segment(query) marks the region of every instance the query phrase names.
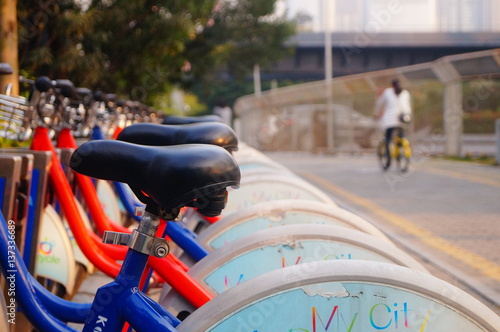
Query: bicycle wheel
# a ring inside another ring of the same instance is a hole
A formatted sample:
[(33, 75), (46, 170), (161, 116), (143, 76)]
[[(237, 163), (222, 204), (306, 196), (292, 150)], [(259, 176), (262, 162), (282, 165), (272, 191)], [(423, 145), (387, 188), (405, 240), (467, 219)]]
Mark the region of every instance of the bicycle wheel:
[(226, 216), (230, 214), (261, 202), (288, 199), (303, 199), (335, 205), (337, 204), (325, 193), (299, 177), (293, 175), (265, 173), (263, 174), (257, 174), (249, 176), (242, 180), (240, 188), (236, 190), (229, 190), (228, 193), (231, 198), (222, 212), (222, 216)]
[[(385, 241), (376, 238), (358, 231), (339, 226), (323, 225), (289, 225), (265, 230), (258, 232), (226, 245), (223, 249), (216, 251), (197, 263), (190, 269), (189, 274), (208, 290), (220, 294), (239, 284), (250, 280), (267, 272), (291, 265), (306, 264), (322, 260), (361, 260), (385, 262), (408, 267), (420, 271), (427, 271), (424, 267), (410, 256)], [(181, 312), (193, 312), (194, 308), (175, 291), (165, 289), (159, 303), (171, 313), (175, 315)]]
[(398, 153), (396, 157), (398, 170), (402, 172), (407, 172), (409, 168), (410, 164), (411, 151), (408, 140), (403, 139), (398, 149)]
[(386, 144), (384, 140), (383, 140), (378, 144), (377, 149), (377, 155), (379, 163), (381, 167), (384, 171), (388, 169), (390, 166), (391, 161), (390, 154), (387, 150), (386, 148)]
[(286, 225), (309, 224), (325, 224), (341, 226), (365, 232), (384, 240), (384, 241), (391, 242), (380, 230), (364, 219), (353, 213), (345, 209), (320, 202), (305, 200), (294, 199), (292, 200), (282, 200), (262, 202), (231, 214), (225, 217), (202, 232), (198, 237), (198, 242), (210, 251), (217, 249), (242, 237), (251, 233), (267, 229)]
[(177, 327), (179, 332), (203, 331), (217, 332), (224, 331), (341, 331), (362, 332), (380, 330), (396, 330), (399, 326), (410, 332), (424, 331), (429, 332), (447, 331), (466, 332), (491, 332), (500, 330), (500, 318), (493, 311), (477, 300), (454, 286), (427, 274), (396, 265), (378, 262), (347, 260), (320, 261), (309, 264), (300, 264), (273, 271), (247, 281), (217, 296), (213, 300), (197, 310)]

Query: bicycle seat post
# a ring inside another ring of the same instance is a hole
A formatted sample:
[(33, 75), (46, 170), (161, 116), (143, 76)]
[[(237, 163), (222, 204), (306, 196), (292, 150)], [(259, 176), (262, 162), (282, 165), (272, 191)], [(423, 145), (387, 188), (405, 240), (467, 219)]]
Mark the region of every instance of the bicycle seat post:
[[(104, 232), (103, 243), (122, 245), (127, 245), (129, 249), (119, 274), (114, 281), (100, 288), (97, 293), (83, 332), (100, 330), (105, 327), (110, 331), (117, 331), (121, 329), (125, 320), (132, 322), (136, 320), (144, 320), (139, 309), (149, 305), (142, 294), (137, 291), (141, 277), (150, 255), (161, 258), (166, 256), (169, 251), (168, 244), (164, 238), (154, 236), (160, 223), (160, 216), (146, 211), (143, 216), (139, 225), (132, 233)], [(138, 314), (133, 313), (125, 318), (121, 308), (132, 304), (139, 310)], [(158, 313), (172, 325), (177, 325), (178, 321), (167, 313), (162, 311)], [(106, 306), (100, 302), (104, 299)], [(165, 331), (170, 331), (165, 325)]]
[(144, 234), (151, 236), (155, 236), (154, 235), (159, 225), (160, 221), (160, 220), (156, 215), (146, 212), (145, 213), (138, 226), (137, 231)]
[(225, 206), (227, 195), (227, 187), (238, 187), (240, 180), (240, 169), (233, 157), (224, 148), (206, 144), (189, 144), (173, 146), (144, 146), (120, 141), (102, 140), (87, 142), (74, 151), (69, 165), (74, 171), (96, 178), (127, 183), (146, 206), (144, 215), (137, 229), (131, 233), (106, 232), (102, 241), (109, 244), (125, 245), (129, 247), (128, 251), (119, 274), (113, 282), (98, 289), (83, 331), (87, 332), (98, 331), (116, 332), (121, 331), (124, 322), (128, 321), (132, 328), (144, 325), (144, 321), (148, 322), (148, 330), (157, 331), (176, 331), (165, 327), (168, 323), (174, 327), (179, 321), (170, 315), (161, 306), (151, 307), (151, 301), (137, 288), (150, 255), (161, 258), (168, 254), (169, 248), (166, 240), (155, 236), (161, 218), (167, 220), (174, 220), (183, 206), (196, 206), (200, 212), (212, 216), (219, 215)]
[[(150, 256), (161, 258), (165, 257), (169, 251), (169, 247), (167, 242), (164, 238), (156, 237), (155, 235), (161, 220), (160, 217), (152, 213), (146, 211), (143, 216), (139, 224), (138, 228), (131, 233), (125, 233), (106, 231), (103, 238), (103, 243), (128, 246), (131, 250)], [(134, 268), (143, 268), (143, 266), (137, 266)]]

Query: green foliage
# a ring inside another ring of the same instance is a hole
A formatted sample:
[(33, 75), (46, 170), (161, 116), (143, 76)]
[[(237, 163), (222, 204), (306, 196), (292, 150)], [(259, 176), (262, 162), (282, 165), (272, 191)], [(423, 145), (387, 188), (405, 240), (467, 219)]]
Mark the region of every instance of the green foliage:
[(462, 157), (458, 157), (448, 156), (443, 158), (447, 160), (457, 161), (470, 162), (477, 163), (485, 165), (497, 165), (495, 156), (494, 156), (483, 154), (476, 155), (466, 154), (466, 155)]
[(233, 105), (235, 100), (240, 97), (246, 95), (253, 93), (253, 83), (248, 81), (241, 81), (229, 82), (225, 80), (212, 80), (210, 81), (203, 81), (199, 82), (193, 86), (193, 93), (198, 96), (201, 102), (205, 103), (207, 107), (206, 113), (211, 113), (215, 105), (221, 100), (224, 100), (231, 108)]
[(185, 44), (196, 35), (196, 31), (205, 24), (211, 12), (214, 0), (199, 2), (193, 0), (189, 1), (163, 1), (115, 0), (112, 6), (101, 10), (106, 11), (106, 16), (114, 18), (106, 20), (96, 28), (90, 44), (97, 45), (110, 60), (106, 70), (109, 74), (104, 79), (103, 83), (108, 90), (115, 86), (117, 91), (123, 93), (130, 92), (132, 99), (145, 100), (151, 100), (155, 94), (164, 92), (171, 84), (180, 82), (184, 80), (182, 68), (188, 59), (184, 56)]
[(464, 82), (463, 85), (463, 104), (464, 112), (469, 113), (488, 111), (495, 112), (500, 112), (500, 80), (489, 76), (483, 76)]
[(177, 1), (127, 0), (108, 0), (94, 1), (84, 10), (76, 5), (74, 1), (56, 0), (46, 1), (28, 0), (20, 3), (18, 10), (20, 25), (19, 33), (21, 66), (36, 76), (45, 75), (55, 78), (69, 78), (76, 84), (122, 94), (144, 101), (152, 100), (156, 94), (162, 93), (173, 83), (184, 80), (181, 69), (187, 60), (183, 54), (187, 41), (194, 38), (198, 29), (204, 25), (210, 16), (215, 0), (198, 1), (192, 0)]
[(0, 148), (9, 148), (26, 147), (30, 145), (30, 142), (21, 142), (18, 140), (13, 140), (0, 137)]
[(463, 121), (463, 127), (464, 133), (477, 134), (491, 134), (495, 133), (495, 121), (500, 118), (500, 112), (496, 111), (490, 111), (477, 111), (464, 114)]
[(188, 93), (184, 95), (184, 108), (181, 110), (176, 109), (172, 103), (170, 96), (166, 94), (157, 96), (152, 103), (154, 109), (159, 111), (164, 114), (173, 115), (178, 115), (195, 116), (209, 113), (205, 104), (200, 103), (197, 96), (193, 94)]
[[(282, 45), (287, 38), (294, 33), (294, 27), (283, 18), (272, 16), (275, 0), (249, 0), (231, 1), (203, 0), (98, 0), (90, 1), (58, 0), (23, 0), (18, 6), (20, 65), (31, 76), (46, 75), (50, 77), (70, 79), (77, 85), (114, 93), (149, 104), (162, 99), (174, 85), (189, 88), (196, 82), (212, 80), (221, 67), (228, 67), (232, 74), (239, 78), (247, 76), (256, 62), (265, 69), (289, 52)], [(197, 105), (197, 111), (203, 112)], [(77, 4), (87, 3), (82, 7)]]
[(412, 87), (410, 91), (412, 96), (413, 110), (413, 118), (415, 129), (418, 130), (430, 126), (431, 130), (440, 130), (443, 126), (443, 85), (437, 81), (428, 81)]
[[(254, 85), (253, 81), (247, 80), (235, 81), (229, 82), (225, 80), (213, 80), (208, 82), (199, 82), (193, 86), (193, 93), (197, 95), (201, 102), (205, 103), (207, 106), (205, 113), (210, 113), (211, 111), (218, 101), (223, 100), (232, 108), (237, 98), (254, 93)], [(304, 82), (296, 82), (289, 80), (286, 80), (278, 82), (279, 86), (277, 87), (282, 87), (299, 84)], [(263, 92), (271, 89), (271, 81), (262, 81), (261, 83)]]
[[(269, 0), (241, 0), (237, 1), (223, 0), (218, 5), (214, 11), (212, 19), (207, 27), (191, 43), (187, 44), (186, 54), (191, 59), (195, 77), (204, 77), (215, 68), (225, 67), (234, 78), (241, 80), (252, 72), (254, 64), (259, 64), (263, 70), (267, 69), (285, 56), (290, 54), (292, 50), (284, 46), (284, 42), (296, 32), (294, 23), (286, 21), (284, 17), (278, 17), (273, 14), (275, 1)], [(210, 54), (209, 63), (205, 62), (204, 54)]]
[(196, 116), (200, 115), (205, 114), (208, 112), (207, 106), (203, 104), (200, 103), (197, 96), (193, 94), (186, 94), (185, 97), (186, 111), (186, 115), (191, 116)]
[(93, 9), (83, 12), (73, 1), (55, 0), (47, 1), (23, 0), (18, 3), (19, 39), (19, 47), (20, 67), (33, 75), (46, 75), (56, 78), (69, 78), (79, 84), (91, 86), (100, 81), (106, 58), (98, 49), (90, 50), (85, 48), (83, 43), (87, 35), (92, 33), (95, 26), (101, 22), (103, 17), (99, 10)]

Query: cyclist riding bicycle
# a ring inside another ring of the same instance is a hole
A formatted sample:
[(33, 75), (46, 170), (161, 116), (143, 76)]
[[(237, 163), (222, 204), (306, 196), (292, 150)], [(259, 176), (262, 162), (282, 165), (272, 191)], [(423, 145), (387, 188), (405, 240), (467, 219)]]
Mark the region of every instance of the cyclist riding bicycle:
[(374, 117), (379, 120), (384, 131), (385, 139), (385, 152), (389, 160), (390, 158), (390, 151), (389, 146), (395, 133), (400, 138), (404, 138), (404, 129), (403, 124), (408, 123), (411, 119), (412, 114), (411, 99), (410, 93), (405, 89), (403, 89), (399, 80), (395, 78), (392, 82), (392, 87), (386, 88), (376, 102), (374, 113)]

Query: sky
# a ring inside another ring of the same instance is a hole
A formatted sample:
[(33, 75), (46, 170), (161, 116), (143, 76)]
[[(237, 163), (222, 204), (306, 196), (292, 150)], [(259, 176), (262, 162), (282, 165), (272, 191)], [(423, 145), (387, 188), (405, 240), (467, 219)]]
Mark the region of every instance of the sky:
[(315, 18), (315, 28), (318, 29), (320, 24), (319, 20), (320, 12), (320, 0), (286, 0), (287, 12), (287, 17), (292, 18), (296, 16), (300, 11), (306, 12)]
[(289, 14), (292, 18), (296, 13), (302, 10), (304, 10), (316, 16), (319, 16), (319, 12), (320, 2), (322, 0), (286, 0), (287, 6), (290, 13)]
[[(389, 23), (381, 28), (387, 31), (431, 31), (435, 28), (436, 20), (428, 13), (429, 9), (429, 0), (396, 0), (391, 2), (397, 4), (400, 9), (397, 15), (392, 15)], [(322, 30), (322, 23), (323, 19), (322, 15), (325, 13), (323, 9), (325, 0), (285, 0), (287, 5), (287, 17), (292, 18), (301, 11), (306, 12), (314, 18), (313, 30), (316, 31)], [(388, 1), (378, 0), (370, 1), (371, 11), (371, 16), (378, 12), (387, 10)], [(338, 32), (339, 28), (332, 27)], [(348, 0), (340, 0), (343, 1), (350, 1)]]
[[(331, 4), (337, 3), (336, 9), (330, 12), (332, 31), (350, 31), (376, 29), (381, 32), (451, 32), (460, 31), (464, 32), (471, 31), (500, 31), (500, 0), (371, 0), (365, 1), (353, 0), (280, 0), (286, 2), (287, 14), (288, 18), (294, 18), (301, 10), (313, 17), (314, 23), (311, 27), (313, 31), (324, 31), (323, 22), (326, 11), (323, 9), (327, 1)], [(392, 12), (387, 15), (388, 11)]]

